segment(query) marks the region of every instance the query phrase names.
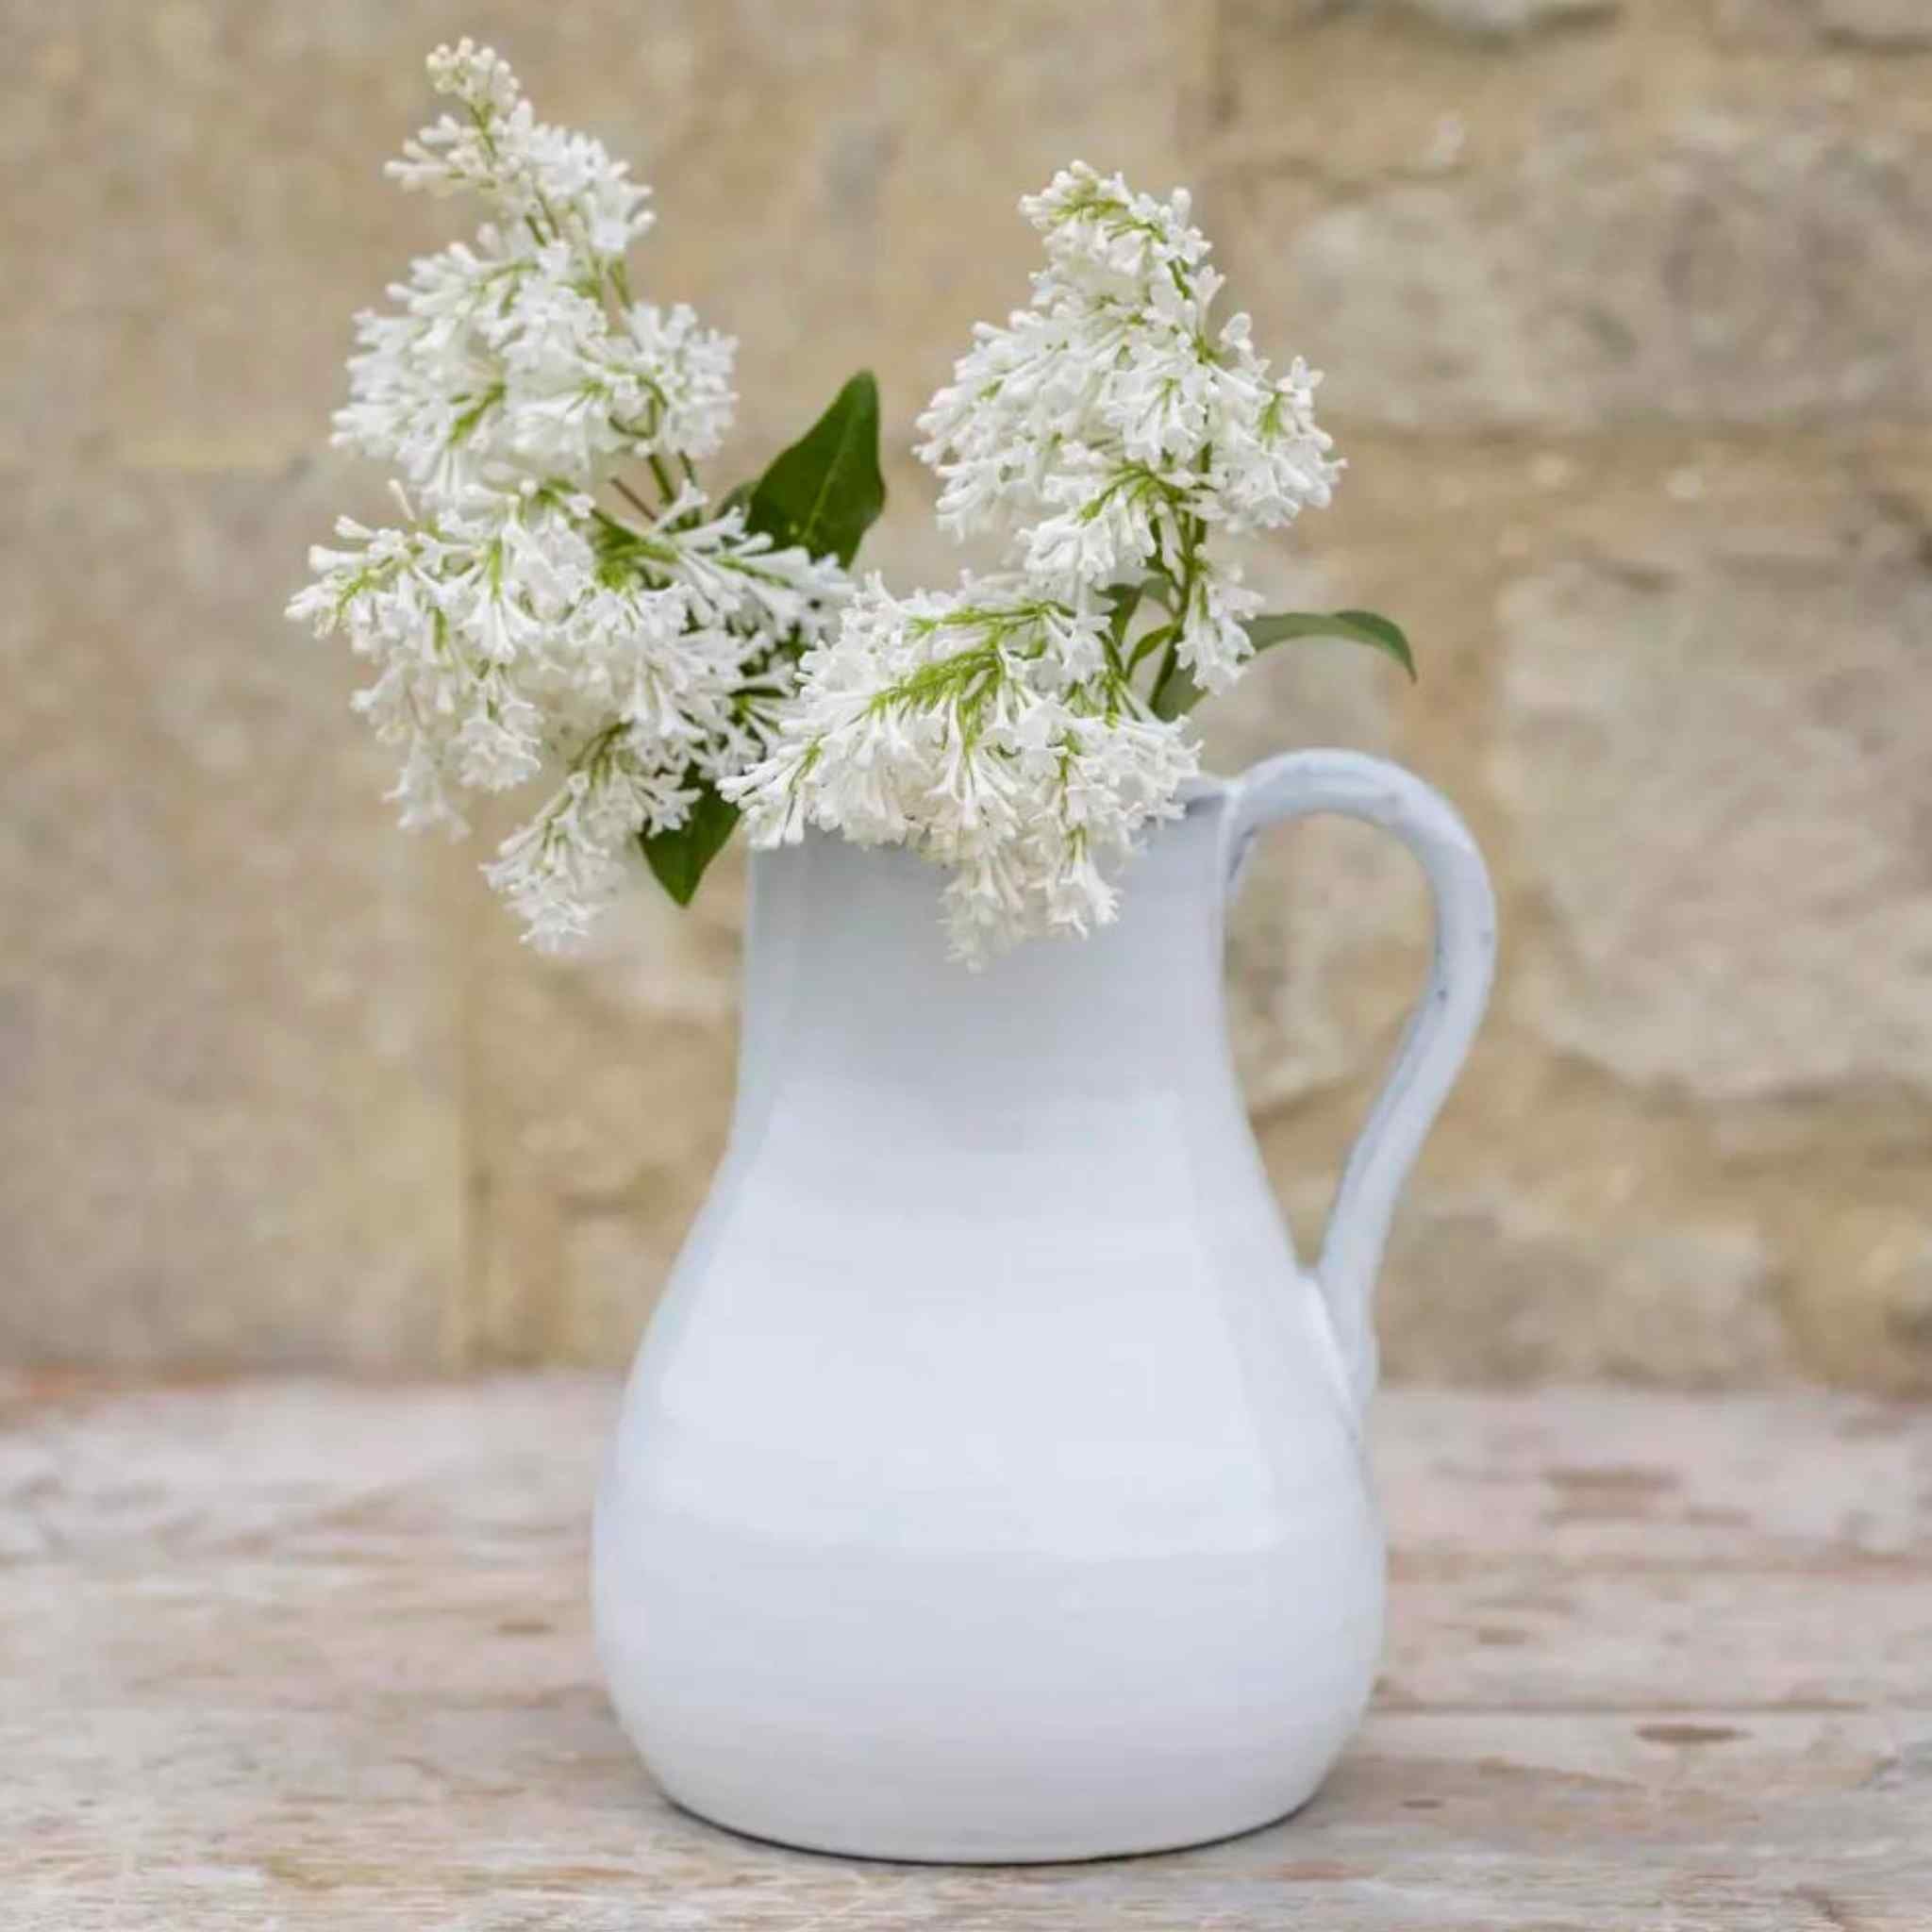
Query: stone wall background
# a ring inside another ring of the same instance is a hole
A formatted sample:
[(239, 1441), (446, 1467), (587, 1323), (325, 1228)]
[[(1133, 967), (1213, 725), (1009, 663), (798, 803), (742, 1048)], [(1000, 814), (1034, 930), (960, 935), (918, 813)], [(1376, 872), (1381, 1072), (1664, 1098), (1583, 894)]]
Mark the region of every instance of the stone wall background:
[[(1296, 598), (1387, 608), (1409, 624), (1425, 673), (1412, 693), (1339, 646), (1276, 656), (1212, 722), (1218, 763), (1331, 741), (1401, 757), (1460, 802), (1499, 873), (1506, 947), (1493, 1017), (1402, 1211), (1381, 1303), (1391, 1373), (1481, 1380), (1600, 1374), (1715, 1385), (1818, 1374), (1905, 1391), (1932, 1390), (1932, 10), (1924, 0), (1159, 0), (928, 9), (876, 0), (574, 0), (572, 5), (16, 0), (0, 10), (0, 1360), (180, 1367), (311, 1364), (394, 1370), (625, 1357), (719, 1149), (728, 1101), (741, 876), (725, 872), (684, 918), (641, 889), (589, 958), (561, 969), (528, 957), (461, 854), (391, 832), (384, 765), (344, 709), (351, 667), (279, 620), (308, 541), (377, 484), (322, 450), (352, 309), (445, 228), (449, 211), (395, 195), (378, 167), (426, 109), (420, 55), (468, 29), (508, 52), (547, 117), (593, 126), (659, 188), (645, 279), (740, 334), (743, 463), (792, 434), (853, 366), (876, 366), (888, 403), (893, 503), (871, 559), (902, 578), (951, 571), (907, 446), (911, 417), (979, 317), (1020, 300), (1033, 246), (1011, 203), (1074, 154), (1159, 189), (1186, 179), (1262, 340), (1329, 369), (1324, 415), (1354, 465), (1338, 506), (1252, 567)], [(1420, 975), (1426, 909), (1406, 858), (1357, 827), (1319, 825), (1274, 841), (1239, 912), (1231, 974), (1240, 1055), (1270, 1166), (1307, 1242)]]

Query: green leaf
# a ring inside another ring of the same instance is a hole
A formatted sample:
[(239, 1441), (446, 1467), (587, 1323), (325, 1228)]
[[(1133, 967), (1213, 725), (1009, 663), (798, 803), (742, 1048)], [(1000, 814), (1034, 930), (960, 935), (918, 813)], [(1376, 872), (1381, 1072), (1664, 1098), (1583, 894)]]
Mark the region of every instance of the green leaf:
[(691, 773), (687, 780), (698, 787), (698, 799), (685, 824), (675, 829), (639, 837), (642, 850), (651, 869), (671, 897), (680, 906), (689, 906), (708, 867), (730, 839), (740, 816), (739, 808), (720, 796), (710, 784)]
[(1121, 583), (1110, 586), (1102, 593), (1109, 608), (1109, 633), (1116, 647), (1122, 644), (1142, 595), (1142, 586), (1139, 583)]
[(879, 404), (875, 380), (869, 371), (853, 376), (806, 435), (777, 456), (751, 490), (746, 515), (749, 529), (769, 535), (776, 545), (801, 545), (815, 557), (832, 555), (848, 567), (863, 536), (883, 508), (886, 491), (878, 462)]
[(1161, 678), (1152, 695), (1151, 706), (1157, 717), (1169, 721), (1187, 714), (1206, 694), (1187, 667), (1174, 660)]
[[(1388, 618), (1365, 610), (1343, 610), (1331, 613), (1274, 613), (1248, 620), (1245, 625), (1256, 654), (1281, 642), (1308, 638), (1337, 638), (1362, 643), (1386, 654), (1399, 663), (1413, 682), (1418, 675), (1408, 642), (1402, 629)], [(1151, 706), (1157, 716), (1167, 721), (1187, 714), (1206, 694), (1184, 665), (1174, 662), (1152, 693)]]
[(1415, 682), (1418, 675), (1410, 647), (1403, 630), (1390, 619), (1370, 611), (1350, 609), (1327, 613), (1280, 613), (1259, 616), (1248, 621), (1246, 628), (1257, 653), (1281, 641), (1318, 637), (1338, 638), (1363, 643), (1392, 658)]

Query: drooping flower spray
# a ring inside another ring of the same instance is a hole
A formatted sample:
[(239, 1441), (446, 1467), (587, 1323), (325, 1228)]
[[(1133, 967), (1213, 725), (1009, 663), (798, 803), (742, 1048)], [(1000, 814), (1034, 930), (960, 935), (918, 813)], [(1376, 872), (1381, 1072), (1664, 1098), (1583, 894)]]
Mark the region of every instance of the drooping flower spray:
[(1267, 617), (1224, 553), (1225, 537), (1282, 526), (1328, 501), (1341, 469), (1312, 414), (1316, 376), (1298, 360), (1277, 375), (1253, 348), (1244, 313), (1215, 325), (1209, 312), (1223, 284), (1183, 191), (1161, 202), (1076, 164), (1021, 205), (1047, 248), (1030, 303), (1001, 327), (985, 325), (921, 420), (923, 458), (941, 478), (940, 521), (958, 537), (991, 531), (1006, 540), (1007, 567), (995, 575), (964, 575), (957, 591), (895, 597), (875, 577), (848, 603), (837, 632), (809, 652), (770, 752), (723, 789), (745, 808), (756, 841), (781, 843), (813, 824), (865, 843), (905, 843), (954, 871), (943, 894), (957, 952), (972, 962), (1030, 935), (1086, 932), (1116, 916), (1119, 870), (1149, 821), (1172, 815), (1199, 754), (1185, 715), (1203, 693), (1230, 688), (1257, 649), (1292, 635), (1350, 635), (1409, 661), (1400, 631), (1366, 612)]
[(958, 953), (974, 962), (1027, 936), (1087, 932), (1115, 916), (1122, 869), (1150, 822), (1174, 815), (1200, 755), (1187, 714), (1204, 693), (1228, 690), (1257, 651), (1293, 637), (1345, 635), (1412, 665), (1401, 631), (1370, 612), (1265, 613), (1227, 553), (1229, 537), (1279, 528), (1329, 499), (1341, 469), (1312, 414), (1316, 378), (1298, 359), (1277, 374), (1254, 349), (1246, 315), (1212, 316), (1223, 283), (1183, 190), (1161, 201), (1077, 163), (1021, 205), (1047, 252), (1028, 305), (976, 337), (919, 422), (944, 528), (1003, 541), (1003, 564), (947, 591), (898, 595), (846, 573), (882, 503), (876, 389), (863, 374), (756, 481), (716, 495), (699, 478), (731, 426), (734, 344), (681, 305), (665, 308), (633, 293), (628, 253), (652, 225), (647, 192), (593, 138), (539, 123), (501, 58), (466, 41), (430, 57), (430, 80), (452, 107), (389, 167), (404, 187), (478, 198), (487, 217), (473, 238), (416, 261), (386, 310), (362, 314), (335, 441), (393, 464), (400, 520), (381, 529), (344, 520), (289, 609), (322, 632), (341, 629), (374, 675), (355, 702), (399, 757), (403, 824), (463, 832), (465, 795), (541, 786), (534, 809), (485, 870), (545, 948), (580, 939), (639, 851), (673, 896), (686, 901), (742, 812), (758, 842), (783, 843), (813, 826), (866, 843), (904, 843), (951, 871), (943, 900)]
[[(641, 848), (681, 898), (736, 816), (717, 788), (765, 751), (799, 651), (824, 635), (850, 584), (841, 566), (879, 506), (875, 459), (840, 526), (799, 527), (768, 478), (726, 507), (698, 481), (732, 423), (734, 343), (680, 305), (665, 308), (633, 295), (627, 253), (653, 225), (646, 190), (593, 138), (539, 123), (505, 60), (467, 41), (429, 58), (430, 80), (451, 106), (388, 170), (405, 188), (477, 197), (487, 216), (473, 239), (416, 261), (387, 309), (358, 317), (349, 403), (336, 416), (336, 442), (395, 465), (400, 522), (380, 529), (343, 520), (289, 611), (325, 633), (341, 628), (374, 673), (356, 703), (402, 761), (396, 791), (405, 826), (467, 830), (461, 797), (548, 781), (541, 802), (486, 870), (541, 945), (553, 949), (580, 937)], [(877, 430), (871, 378), (858, 378), (833, 408)]]

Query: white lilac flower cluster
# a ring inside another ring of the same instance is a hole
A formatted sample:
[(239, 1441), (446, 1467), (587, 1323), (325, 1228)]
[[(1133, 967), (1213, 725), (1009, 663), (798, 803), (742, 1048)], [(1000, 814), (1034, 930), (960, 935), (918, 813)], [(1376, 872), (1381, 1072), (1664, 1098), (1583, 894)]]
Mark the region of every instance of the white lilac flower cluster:
[(1253, 649), (1245, 625), (1260, 606), (1215, 544), (1224, 536), (1288, 525), (1306, 506), (1325, 506), (1341, 468), (1311, 414), (1316, 376), (1298, 360), (1277, 377), (1253, 348), (1245, 314), (1213, 326), (1208, 310), (1222, 285), (1182, 191), (1163, 203), (1077, 164), (1020, 206), (1044, 239), (1049, 266), (1035, 275), (1033, 300), (1002, 328), (986, 325), (922, 419), (922, 457), (941, 478), (941, 523), (958, 537), (991, 531), (1007, 540), (1007, 568), (995, 575), (964, 575), (957, 591), (895, 599), (875, 579), (848, 605), (839, 632), (808, 655), (771, 752), (724, 789), (745, 808), (757, 841), (778, 843), (815, 824), (862, 842), (902, 842), (956, 870), (944, 896), (957, 951), (972, 961), (1033, 934), (1084, 931), (1115, 916), (1118, 868), (1149, 820), (1176, 814), (1179, 787), (1197, 770), (1197, 748), (1181, 714), (1198, 694), (1231, 685)]
[(1033, 595), (1020, 583), (965, 577), (958, 593), (892, 597), (875, 576), (848, 604), (837, 640), (807, 657), (801, 687), (769, 757), (724, 789), (745, 806), (755, 841), (771, 845), (798, 838), (809, 822), (860, 843), (907, 843), (955, 871), (943, 895), (956, 953), (975, 963), (1029, 933), (1083, 932), (1115, 916), (1115, 891), (1107, 874), (1129, 854), (1134, 835), (1150, 817), (1170, 812), (1176, 790), (1197, 769), (1193, 746), (1177, 729), (1143, 713), (1107, 669), (1108, 624), (1091, 606)]
[(406, 826), (466, 830), (459, 793), (507, 791), (548, 775), (554, 789), (486, 870), (541, 946), (558, 947), (580, 936), (625, 872), (639, 838), (684, 824), (701, 793), (762, 755), (791, 676), (791, 643), (820, 639), (849, 586), (839, 565), (747, 531), (741, 508), (716, 508), (696, 483), (695, 463), (715, 453), (733, 417), (732, 340), (702, 326), (691, 311), (632, 299), (625, 251), (651, 225), (646, 191), (594, 139), (538, 123), (503, 59), (467, 41), (429, 58), (432, 84), (455, 105), (389, 168), (405, 188), (479, 196), (489, 214), (474, 239), (416, 261), (391, 311), (359, 316), (348, 406), (337, 414), (335, 441), (396, 465), (402, 523), (379, 530), (344, 519), (289, 612), (325, 633), (341, 627), (375, 674), (356, 703), (403, 761), (396, 792)]

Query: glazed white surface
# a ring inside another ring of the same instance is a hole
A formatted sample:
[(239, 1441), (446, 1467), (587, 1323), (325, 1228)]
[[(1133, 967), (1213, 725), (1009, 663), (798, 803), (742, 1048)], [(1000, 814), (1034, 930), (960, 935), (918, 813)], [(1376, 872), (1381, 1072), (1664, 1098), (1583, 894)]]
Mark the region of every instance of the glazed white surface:
[[(1092, 1857), (1222, 1837), (1291, 1811), (1312, 1791), (1360, 1717), (1380, 1647), (1384, 1557), (1357, 1433), (1374, 1370), (1367, 1296), (1394, 1196), (1474, 1030), (1488, 983), (1494, 925), (1479, 858), (1449, 808), (1398, 769), (1347, 753), (1297, 753), (1200, 792), (1128, 872), (1121, 922), (1083, 942), (1033, 943), (973, 974), (944, 958), (936, 871), (912, 856), (821, 839), (755, 859), (740, 1092), (729, 1151), (636, 1362), (597, 1507), (594, 1595), (601, 1656), (620, 1716), (666, 1791), (693, 1810), (750, 1833), (820, 1849), (892, 1857), (999, 1861)], [(1227, 1053), (1222, 987), (1223, 908), (1246, 841), (1269, 822), (1338, 809), (1388, 824), (1418, 850), (1438, 897), (1437, 963), (1388, 1089), (1350, 1164), (1319, 1270), (1298, 1266), (1263, 1174)]]

